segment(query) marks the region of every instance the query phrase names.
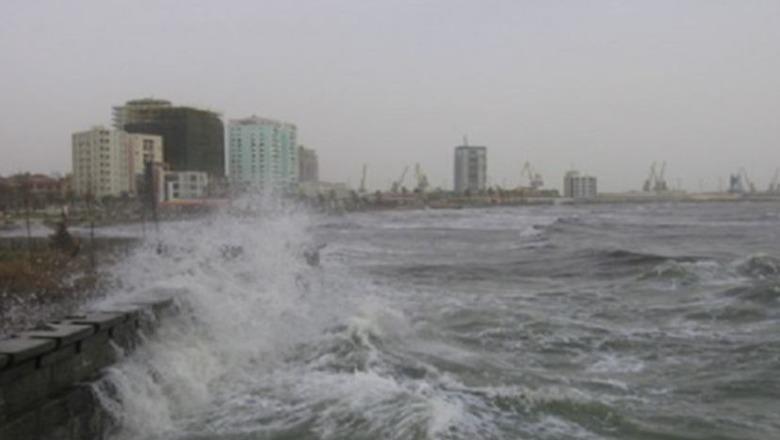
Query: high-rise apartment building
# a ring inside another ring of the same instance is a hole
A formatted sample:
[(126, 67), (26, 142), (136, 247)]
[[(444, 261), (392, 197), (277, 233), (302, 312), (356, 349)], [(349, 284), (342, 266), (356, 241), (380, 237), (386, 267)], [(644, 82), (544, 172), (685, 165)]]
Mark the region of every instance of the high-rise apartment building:
[(117, 196), (130, 193), (130, 169), (128, 165), (129, 141), (125, 132), (118, 130), (111, 130), (101, 126), (97, 126), (87, 131), (72, 134), (73, 187), (75, 194), (82, 197), (89, 196), (100, 198), (106, 196)]
[(486, 190), (487, 150), (485, 146), (475, 146), (463, 145), (455, 147), (454, 166), (454, 189), (456, 193), (473, 192), (480, 192)]
[(145, 175), (146, 168), (146, 164), (150, 163), (155, 166), (162, 167), (164, 161), (162, 136), (137, 133), (127, 135), (129, 143), (128, 147), (130, 174), (130, 193), (138, 193), (143, 186), (141, 183)]
[(582, 175), (577, 171), (572, 170), (566, 173), (564, 177), (564, 196), (569, 198), (580, 199), (591, 199), (597, 197), (597, 181), (596, 177), (586, 175)]
[(312, 149), (308, 149), (300, 145), (298, 154), (299, 166), (299, 182), (319, 182), (318, 165), (318, 157), (316, 151)]
[(229, 121), (228, 139), (229, 147), (229, 177), (231, 182), (238, 186), (249, 187), (265, 190), (294, 190), (298, 183), (299, 163), (297, 137), (297, 129), (294, 124), (254, 116)]
[(145, 160), (160, 164), (163, 160), (162, 149), (162, 138), (156, 135), (130, 134), (121, 130), (113, 130), (98, 125), (89, 130), (72, 134), (73, 188), (76, 195), (83, 196), (91, 195), (95, 197), (133, 195), (137, 192), (137, 181), (143, 176)]
[(169, 101), (153, 99), (129, 100), (125, 105), (114, 107), (113, 111), (114, 127), (132, 133), (156, 134), (162, 136), (165, 160), (172, 171), (202, 171), (216, 177), (225, 176), (224, 151), (224, 127), (219, 114), (211, 111), (181, 106), (173, 106)]

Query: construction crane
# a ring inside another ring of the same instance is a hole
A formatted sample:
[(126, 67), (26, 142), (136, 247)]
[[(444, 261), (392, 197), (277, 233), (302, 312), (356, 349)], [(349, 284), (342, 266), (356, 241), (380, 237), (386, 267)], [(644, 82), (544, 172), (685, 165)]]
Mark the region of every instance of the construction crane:
[(734, 193), (744, 193), (749, 191), (751, 193), (755, 192), (755, 184), (750, 180), (748, 175), (744, 167), (741, 167), (737, 174), (730, 175), (730, 179), (729, 192)]
[(744, 189), (742, 179), (739, 174), (730, 174), (729, 179), (729, 193), (744, 193)]
[(665, 175), (666, 169), (666, 160), (662, 164), (661, 169), (658, 174), (655, 187), (654, 188), (655, 192), (664, 192), (668, 191), (669, 186), (668, 186)]
[(653, 189), (656, 184), (657, 180), (656, 169), (656, 164), (657, 163), (653, 162), (650, 168), (650, 172), (647, 179), (645, 181), (643, 187), (643, 191), (649, 192)]
[(750, 193), (752, 193), (756, 192), (755, 184), (751, 181), (744, 167), (740, 167), (740, 175), (743, 180), (744, 178), (744, 182), (747, 186), (747, 190), (748, 189)]
[(414, 192), (423, 193), (428, 189), (429, 185), (428, 179), (424, 172), (423, 172), (419, 163), (415, 164), (415, 174), (417, 182), (417, 185)]
[(668, 190), (668, 185), (665, 178), (666, 162), (664, 161), (661, 166), (660, 171), (657, 171), (657, 162), (653, 162), (651, 165), (649, 174), (643, 185), (643, 191), (648, 192), (664, 192)]
[(541, 174), (537, 173), (528, 161), (526, 161), (521, 171), (521, 177), (526, 176), (528, 180), (530, 188), (535, 190), (541, 188), (543, 185), (543, 179)]
[(774, 176), (770, 182), (768, 189), (768, 192), (772, 193), (776, 192), (780, 192), (780, 168), (778, 168), (775, 173)]
[(367, 166), (367, 164), (363, 164), (362, 171), (362, 175), (360, 184), (358, 192), (361, 194), (365, 194), (367, 192), (366, 187)]
[(402, 174), (401, 175), (397, 180), (392, 183), (391, 192), (395, 193), (399, 193), (402, 187), (403, 183), (404, 180), (409, 168), (408, 164), (403, 170)]

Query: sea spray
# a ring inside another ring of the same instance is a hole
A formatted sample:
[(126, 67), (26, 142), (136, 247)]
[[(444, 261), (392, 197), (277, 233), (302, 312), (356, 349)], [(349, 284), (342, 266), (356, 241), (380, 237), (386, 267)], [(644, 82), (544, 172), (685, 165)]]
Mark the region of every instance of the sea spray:
[[(159, 333), (135, 354), (108, 370), (103, 396), (123, 426), (116, 439), (484, 439), (529, 438), (535, 439), (698, 438), (753, 439), (778, 437), (776, 424), (778, 288), (775, 229), (765, 227), (764, 205), (736, 211), (732, 206), (629, 207), (595, 206), (585, 212), (575, 207), (552, 207), (364, 213), (322, 217), (287, 207), (263, 208), (250, 201), (236, 211), (193, 222), (162, 225), (162, 233), (115, 269), (122, 286), (100, 305), (108, 307), (158, 288), (179, 288), (179, 315), (164, 322)], [(325, 243), (318, 268), (307, 264), (302, 252)]]

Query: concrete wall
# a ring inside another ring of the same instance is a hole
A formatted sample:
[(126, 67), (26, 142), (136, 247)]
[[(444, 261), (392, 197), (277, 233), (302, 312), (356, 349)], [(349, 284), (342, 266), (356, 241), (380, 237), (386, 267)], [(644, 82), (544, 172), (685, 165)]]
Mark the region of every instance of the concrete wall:
[(0, 440), (51, 440), (104, 439), (112, 426), (110, 416), (100, 407), (89, 383), (100, 377), (100, 371), (133, 350), (141, 340), (142, 335), (151, 333), (160, 317), (173, 311), (173, 301), (169, 299), (129, 305), (117, 311), (88, 313), (42, 324), (37, 328), (0, 341)]

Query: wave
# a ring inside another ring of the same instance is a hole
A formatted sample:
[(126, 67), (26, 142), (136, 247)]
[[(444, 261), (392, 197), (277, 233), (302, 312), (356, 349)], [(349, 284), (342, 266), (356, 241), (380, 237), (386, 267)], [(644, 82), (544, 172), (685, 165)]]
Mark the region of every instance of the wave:
[[(179, 316), (163, 323), (157, 335), (124, 362), (112, 367), (97, 392), (124, 427), (114, 439), (180, 440), (242, 438), (346, 439), (351, 438), (423, 439), (512, 438), (708, 438), (728, 424), (689, 410), (689, 399), (674, 392), (692, 374), (680, 364), (664, 363), (675, 358), (696, 365), (698, 348), (715, 356), (722, 345), (707, 321), (725, 320), (733, 338), (741, 337), (739, 325), (766, 318), (775, 311), (766, 305), (777, 300), (777, 279), (771, 269), (774, 260), (756, 257), (733, 262), (653, 251), (654, 247), (607, 246), (615, 241), (552, 241), (546, 249), (528, 251), (523, 242), (492, 244), (492, 238), (525, 235), (530, 220), (500, 219), (513, 227), (509, 234), (473, 234), (466, 240), (430, 250), (427, 241), (441, 238), (416, 229), (447, 222), (413, 218), (411, 225), (380, 212), (375, 226), (373, 217), (345, 216), (347, 223), (314, 217), (303, 212), (279, 210), (257, 219), (223, 216), (211, 221), (170, 226), (115, 269), (121, 290), (99, 305), (107, 308), (158, 287), (181, 288)], [(725, 280), (736, 283), (722, 289), (690, 289), (692, 301), (669, 303), (668, 297), (620, 296), (625, 285), (645, 294), (656, 280), (695, 284)], [(328, 247), (320, 269), (307, 266), (300, 250), (328, 235), (341, 238)], [(457, 227), (479, 225), (480, 216), (463, 218)], [(354, 235), (339, 232), (353, 220), (359, 223)], [(669, 395), (659, 399), (648, 387), (670, 389)], [(543, 234), (547, 226), (538, 224), (530, 228)], [(430, 278), (435, 282), (421, 285), (419, 278)], [(475, 287), (467, 281), (488, 281)], [(685, 333), (691, 328), (701, 340)], [(536, 278), (524, 284), (521, 277)]]
[(735, 262), (735, 267), (738, 272), (743, 275), (755, 278), (775, 278), (780, 276), (780, 259), (766, 254), (761, 253), (751, 255), (739, 261)]
[(690, 261), (666, 260), (638, 276), (638, 280), (668, 281), (676, 283), (680, 285), (690, 285), (715, 280), (722, 276), (731, 277), (720, 263), (712, 260)]
[(752, 283), (748, 285), (732, 288), (726, 291), (724, 295), (742, 300), (765, 305), (775, 304), (780, 305), (780, 283), (773, 281), (761, 281), (756, 283)]

